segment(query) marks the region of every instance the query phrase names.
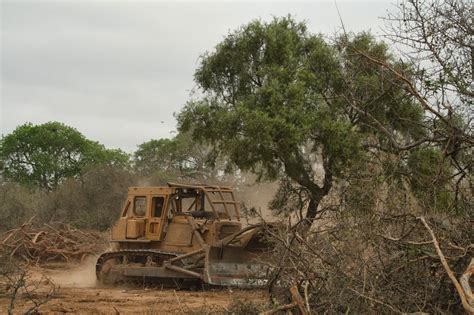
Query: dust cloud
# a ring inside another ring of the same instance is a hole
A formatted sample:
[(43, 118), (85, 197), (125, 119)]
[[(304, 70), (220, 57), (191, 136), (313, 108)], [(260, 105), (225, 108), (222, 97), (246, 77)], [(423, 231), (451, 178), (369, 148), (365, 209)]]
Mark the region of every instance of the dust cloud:
[[(249, 208), (254, 208), (261, 215), (263, 219), (267, 221), (271, 221), (275, 220), (275, 216), (269, 208), (268, 206), (270, 202), (273, 198), (278, 188), (278, 182), (268, 182), (264, 183), (255, 183), (251, 185), (242, 185), (236, 188), (236, 193), (238, 201), (242, 202)], [(249, 217), (249, 223), (255, 223), (259, 220), (251, 219)]]
[(68, 265), (68, 270), (51, 270), (47, 275), (50, 280), (57, 285), (61, 287), (91, 288), (96, 286), (96, 282), (95, 267), (98, 256), (89, 256), (79, 265)]

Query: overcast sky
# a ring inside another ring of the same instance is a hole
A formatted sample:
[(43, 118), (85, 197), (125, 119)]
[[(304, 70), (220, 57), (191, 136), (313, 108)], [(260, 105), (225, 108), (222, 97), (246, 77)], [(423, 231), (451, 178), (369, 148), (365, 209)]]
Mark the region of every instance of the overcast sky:
[[(341, 26), (334, 1), (290, 2), (220, 2), (104, 1), (1, 1), (1, 58), (0, 133), (6, 135), (25, 122), (37, 124), (52, 121), (60, 121), (77, 129), (90, 139), (98, 141), (112, 148), (119, 148), (132, 153), (138, 144), (154, 139), (172, 136), (177, 126), (172, 113), (178, 112), (189, 98), (194, 85), (193, 74), (203, 53), (210, 50), (232, 30), (254, 19), (270, 20), (274, 16), (292, 15), (298, 20), (306, 20), (312, 33), (334, 34)], [(380, 19), (394, 6), (389, 1), (336, 1), (347, 29), (353, 31), (370, 30), (378, 34), (383, 23)]]

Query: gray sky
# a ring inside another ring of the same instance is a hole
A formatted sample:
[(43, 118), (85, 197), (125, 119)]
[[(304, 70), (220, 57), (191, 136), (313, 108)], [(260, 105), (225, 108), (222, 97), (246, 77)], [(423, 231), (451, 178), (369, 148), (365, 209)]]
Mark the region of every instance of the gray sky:
[[(194, 85), (193, 74), (201, 54), (210, 50), (232, 30), (257, 18), (269, 20), (274, 16), (292, 15), (298, 20), (306, 20), (311, 31), (315, 33), (334, 34), (341, 26), (334, 1), (292, 2), (221, 2), (103, 1), (1, 1), (1, 58), (0, 133), (6, 135), (25, 122), (37, 124), (55, 120), (76, 128), (91, 140), (95, 140), (111, 148), (120, 148), (129, 152), (135, 151), (137, 145), (148, 140), (172, 136), (177, 124), (172, 113), (178, 112), (189, 98)], [(394, 5), (387, 1), (337, 1), (346, 29), (353, 31), (369, 30), (378, 33), (383, 23), (380, 19)]]

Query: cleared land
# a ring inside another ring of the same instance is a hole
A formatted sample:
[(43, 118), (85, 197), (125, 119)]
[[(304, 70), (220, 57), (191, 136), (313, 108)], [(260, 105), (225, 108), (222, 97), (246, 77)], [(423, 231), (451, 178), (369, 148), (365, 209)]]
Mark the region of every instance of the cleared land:
[[(208, 313), (217, 314), (225, 312), (231, 303), (240, 300), (248, 302), (263, 303), (266, 299), (266, 292), (262, 290), (236, 290), (225, 289), (201, 291), (191, 291), (131, 286), (127, 287), (100, 288), (96, 287), (94, 271), (94, 259), (90, 259), (81, 265), (59, 264), (45, 268), (36, 268), (32, 270), (32, 278), (37, 279), (43, 279), (39, 288), (34, 294), (40, 296), (48, 292), (49, 284), (49, 278), (58, 288), (57, 293), (45, 304), (40, 307), (40, 313), (46, 313), (117, 314), (143, 313), (148, 314), (178, 314), (189, 313), (193, 314)], [(22, 313), (29, 309), (33, 304), (25, 298), (24, 294), (20, 294), (15, 304), (15, 313)], [(10, 300), (4, 297), (0, 297), (0, 312), (6, 313)]]

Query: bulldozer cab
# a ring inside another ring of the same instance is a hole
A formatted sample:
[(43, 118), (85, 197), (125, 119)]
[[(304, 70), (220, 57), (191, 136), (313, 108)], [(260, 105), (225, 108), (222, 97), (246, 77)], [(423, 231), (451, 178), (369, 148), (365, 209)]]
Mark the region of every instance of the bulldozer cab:
[(168, 224), (174, 217), (187, 215), (197, 219), (202, 219), (207, 221), (234, 220), (240, 221), (239, 206), (234, 197), (233, 190), (227, 187), (202, 185), (187, 185), (168, 183), (168, 186), (152, 187), (129, 187), (128, 195), (119, 220), (112, 230), (112, 240), (132, 240), (146, 242), (163, 240), (166, 234), (166, 228)]
[(161, 236), (164, 219), (167, 210), (166, 205), (170, 194), (169, 190), (158, 187), (131, 187), (129, 190), (127, 199), (121, 213), (121, 216), (118, 222), (112, 229), (112, 239), (124, 239), (137, 240), (141, 239), (154, 240), (160, 240)]
[(168, 185), (173, 188), (174, 192), (170, 201), (170, 211), (175, 215), (186, 214), (191, 215), (196, 218), (200, 218), (216, 220), (240, 220), (239, 213), (239, 206), (235, 199), (232, 189), (227, 187), (202, 185), (186, 185), (170, 183)]

